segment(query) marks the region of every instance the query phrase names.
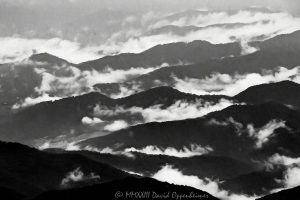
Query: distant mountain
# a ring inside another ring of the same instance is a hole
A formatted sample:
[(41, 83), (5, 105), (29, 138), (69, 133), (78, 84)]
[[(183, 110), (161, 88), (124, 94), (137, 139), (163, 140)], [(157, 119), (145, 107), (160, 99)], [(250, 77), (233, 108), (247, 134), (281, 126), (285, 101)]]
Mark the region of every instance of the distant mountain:
[(292, 106), (298, 109), (300, 108), (300, 84), (290, 81), (283, 81), (281, 82), (268, 84), (264, 84), (251, 87), (237, 95), (233, 98), (240, 100), (239, 101), (248, 103), (257, 104), (273, 101), (287, 105)]
[(48, 53), (40, 53), (38, 54), (33, 54), (30, 58), (29, 56), (29, 60), (36, 62), (41, 62), (45, 63), (44, 62), (49, 64), (61, 66), (62, 65), (75, 65), (65, 60), (55, 56)]
[(300, 58), (297, 52), (300, 52), (300, 31), (297, 31), (290, 34), (282, 35), (277, 36), (271, 39), (260, 42), (250, 43), (250, 45), (258, 47), (260, 50), (251, 54), (240, 56), (230, 57), (222, 59), (213, 59), (199, 62), (195, 64), (182, 66), (175, 66), (159, 69), (126, 82), (122, 83), (117, 86), (114, 83), (110, 89), (108, 84), (104, 87), (101, 85), (96, 85), (94, 86), (107, 95), (109, 95), (120, 92), (120, 87), (131, 88), (138, 86), (141, 90), (146, 90), (153, 87), (158, 82), (165, 85), (174, 86), (176, 82), (173, 77), (181, 79), (189, 78), (202, 79), (216, 73), (233, 75), (237, 73), (241, 74), (252, 73), (261, 73), (267, 70), (274, 70), (281, 66), (290, 69), (300, 65)]
[(300, 40), (299, 42), (300, 34), (300, 30), (294, 32), (289, 34), (285, 34), (279, 35), (263, 42), (252, 42), (248, 45), (256, 47), (263, 51), (276, 52), (280, 52), (283, 50), (287, 52), (291, 52), (291, 54), (296, 51), (299, 50), (300, 46)]
[[(231, 100), (231, 98), (224, 96), (200, 96), (179, 92), (179, 91), (169, 87), (159, 87), (124, 98), (118, 99), (112, 99), (96, 92), (87, 94), (80, 96), (66, 98), (52, 102), (43, 102), (20, 111), (0, 121), (1, 133), (0, 139), (5, 140), (23, 142), (27, 144), (33, 139), (39, 139), (47, 136), (50, 138), (62, 135), (74, 136), (80, 134), (95, 132), (101, 132), (101, 130), (98, 126), (97, 128), (86, 126), (81, 122), (82, 118), (89, 116), (89, 117), (93, 117), (94, 108), (98, 105), (113, 109), (118, 106), (121, 106), (125, 108), (138, 107), (145, 108), (156, 105), (162, 105), (163, 109), (173, 104), (178, 101), (190, 102), (194, 102), (197, 100), (201, 100), (205, 102), (217, 103), (222, 99), (227, 99)], [(125, 118), (129, 120), (136, 117), (129, 115), (123, 116), (117, 117), (103, 116), (105, 121), (111, 121)]]
[(145, 199), (145, 197), (134, 196), (134, 193), (137, 192), (146, 191), (150, 199), (155, 199), (155, 194), (166, 195), (170, 194), (170, 200), (174, 194), (189, 195), (193, 194), (209, 200), (216, 200), (218, 199), (209, 194), (200, 190), (195, 189), (190, 187), (174, 185), (157, 181), (153, 179), (147, 178), (127, 178), (125, 179), (108, 183), (102, 184), (86, 187), (76, 189), (51, 191), (44, 193), (32, 199), (33, 200), (43, 200), (64, 199), (81, 200), (87, 197), (90, 199), (97, 199), (101, 196), (102, 199), (115, 199), (116, 195), (120, 195), (118, 199), (126, 199), (126, 191), (129, 198), (129, 192), (133, 192), (132, 199)]
[[(118, 131), (104, 137), (89, 139), (78, 144), (84, 146), (93, 146), (101, 149), (109, 147), (115, 150), (122, 150), (132, 147), (140, 149), (150, 145), (165, 148), (172, 147), (179, 150), (184, 147), (188, 147), (192, 144), (197, 144), (203, 147), (209, 145), (213, 150), (209, 155), (226, 156), (240, 160), (249, 161), (253, 158), (260, 159), (264, 159), (272, 155), (276, 152), (289, 152), (293, 154), (300, 155), (300, 151), (295, 148), (300, 141), (299, 136), (294, 134), (291, 130), (299, 130), (300, 113), (285, 106), (275, 103), (267, 103), (260, 105), (239, 105), (231, 106), (220, 111), (211, 113), (206, 116), (200, 118), (158, 123), (151, 123), (139, 125)], [(256, 138), (250, 136), (249, 127), (251, 124), (257, 132), (269, 123), (280, 123), (273, 120), (280, 121), (284, 121), (288, 129), (280, 128), (274, 130), (274, 134), (270, 140), (261, 148), (256, 148)], [(117, 147), (113, 144), (120, 144)]]
[(74, 65), (67, 61), (47, 53), (33, 54), (28, 60), (20, 63), (8, 63), (0, 65), (0, 83), (1, 87), (0, 94), (0, 117), (11, 113), (14, 105), (21, 102), (28, 97), (36, 97), (40, 95), (37, 93), (36, 88), (38, 88), (42, 85), (43, 78), (42, 74), (37, 71), (45, 71), (52, 75), (59, 76), (71, 76), (70, 71), (64, 67)]
[[(16, 143), (8, 143), (0, 142), (0, 188), (4, 187), (26, 196), (34, 195), (47, 190), (59, 189), (68, 185), (73, 186), (75, 185), (80, 186), (110, 181), (127, 177), (129, 175), (108, 165), (98, 162), (92, 161), (83, 156), (72, 154), (55, 154), (44, 152)], [(63, 183), (63, 179), (67, 177), (70, 172), (77, 170), (74, 175), (79, 177), (77, 181), (67, 180)], [(100, 179), (95, 177), (100, 176)]]
[(217, 45), (204, 41), (192, 41), (194, 42), (186, 43), (182, 42), (166, 44), (162, 45), (158, 45), (143, 52), (138, 54), (127, 53), (114, 56), (108, 56), (101, 58), (97, 60), (85, 62), (78, 65), (79, 69), (88, 70), (94, 69), (100, 71), (104, 70), (107, 66), (113, 69), (127, 69), (140, 67), (145, 68), (154, 67), (159, 66), (165, 63), (172, 65), (177, 65), (181, 63), (187, 64), (200, 62), (211, 59), (219, 59), (224, 57), (240, 55), (241, 51), (240, 43), (216, 44)]
[(297, 198), (300, 194), (300, 187), (295, 187), (295, 188), (284, 190), (281, 191), (273, 194), (268, 195), (258, 199), (256, 200), (284, 200), (293, 199)]
[(130, 107), (134, 106), (146, 108), (155, 105), (163, 104), (163, 107), (167, 107), (173, 104), (177, 101), (181, 100), (182, 101), (193, 102), (200, 99), (205, 101), (206, 102), (212, 102), (216, 103), (220, 101), (220, 99), (227, 99), (231, 100), (231, 98), (227, 96), (223, 95), (200, 95), (202, 96), (186, 93), (181, 92), (171, 87), (165, 86), (160, 86), (162, 87), (157, 87), (126, 97), (118, 99), (117, 100), (117, 104), (119, 105), (123, 105), (126, 107)]
[(39, 87), (43, 78), (34, 71), (34, 65), (28, 64), (17, 64), (7, 63), (9, 64), (4, 64), (0, 66), (0, 77), (1, 75), (0, 82), (1, 87), (0, 94), (0, 120), (1, 122), (1, 117), (11, 113), (11, 108), (12, 110), (13, 105), (31, 95), (36, 93), (35, 91), (35, 87)]

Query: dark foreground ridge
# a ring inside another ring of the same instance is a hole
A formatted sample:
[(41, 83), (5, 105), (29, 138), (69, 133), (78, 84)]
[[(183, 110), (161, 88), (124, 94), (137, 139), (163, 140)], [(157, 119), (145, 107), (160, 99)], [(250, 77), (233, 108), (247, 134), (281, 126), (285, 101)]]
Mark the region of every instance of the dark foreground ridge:
[(293, 188), (291, 189), (285, 190), (272, 194), (266, 196), (258, 199), (256, 200), (286, 200), (299, 199), (300, 195), (300, 187), (295, 187), (297, 188)]
[(150, 178), (137, 178), (129, 177), (122, 180), (115, 181), (107, 183), (76, 189), (49, 191), (44, 193), (30, 200), (46, 200), (61, 199), (68, 200), (99, 199), (112, 200), (119, 199), (117, 200), (132, 199), (180, 199), (180, 195), (182, 200), (186, 199), (195, 199), (216, 200), (218, 199), (207, 193), (190, 187), (174, 185), (172, 184), (160, 182)]

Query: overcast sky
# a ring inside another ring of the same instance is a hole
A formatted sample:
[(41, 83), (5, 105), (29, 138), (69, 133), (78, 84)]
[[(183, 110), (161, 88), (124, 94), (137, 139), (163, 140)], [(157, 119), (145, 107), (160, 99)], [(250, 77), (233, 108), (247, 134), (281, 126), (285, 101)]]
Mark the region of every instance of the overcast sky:
[(30, 6), (51, 6), (64, 8), (77, 7), (93, 9), (103, 9), (107, 8), (112, 9), (140, 10), (150, 10), (171, 9), (175, 10), (182, 9), (201, 8), (216, 9), (238, 9), (243, 7), (256, 6), (261, 6), (284, 10), (288, 10), (293, 13), (300, 12), (300, 0), (0, 0), (1, 3), (5, 2), (11, 4)]

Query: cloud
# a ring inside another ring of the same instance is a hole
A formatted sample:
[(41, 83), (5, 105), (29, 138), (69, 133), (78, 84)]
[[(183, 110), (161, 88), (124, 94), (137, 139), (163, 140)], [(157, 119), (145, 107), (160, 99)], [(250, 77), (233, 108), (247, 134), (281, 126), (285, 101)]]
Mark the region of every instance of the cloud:
[(275, 154), (274, 155), (270, 157), (268, 161), (272, 164), (279, 165), (284, 165), (286, 166), (298, 163), (300, 163), (300, 158), (293, 158), (286, 156), (281, 155), (277, 153)]
[(139, 107), (135, 107), (125, 108), (121, 106), (118, 106), (114, 108), (109, 108), (97, 105), (94, 109), (94, 116), (118, 116), (122, 114), (138, 115), (142, 116), (143, 120), (135, 123), (140, 123), (159, 122), (180, 120), (192, 118), (196, 118), (201, 117), (211, 112), (218, 111), (235, 104), (237, 104), (229, 100), (224, 99), (220, 99), (219, 102), (215, 103), (211, 102), (207, 102), (201, 99), (196, 100), (198, 101), (193, 102), (189, 102), (182, 100), (177, 101), (173, 104), (166, 108), (162, 108), (162, 105), (156, 105), (146, 108)]
[(21, 61), (29, 57), (34, 53), (42, 53), (46, 52), (51, 54), (62, 58), (74, 63), (78, 63), (90, 60), (94, 60), (102, 56), (97, 53), (100, 50), (99, 47), (91, 47), (93, 46), (82, 47), (79, 43), (71, 41), (58, 38), (46, 39), (29, 39), (18, 37), (0, 37), (0, 42), (1, 46), (0, 53), (0, 63)]
[(285, 174), (285, 178), (284, 178), (283, 182), (286, 188), (292, 188), (296, 187), (300, 185), (300, 164), (294, 164), (296, 165), (289, 166)]
[(199, 177), (191, 175), (184, 175), (180, 170), (176, 169), (173, 166), (167, 165), (163, 167), (162, 168), (162, 169), (155, 173), (152, 177), (157, 180), (166, 182), (178, 185), (181, 185), (193, 187), (200, 190), (205, 191), (209, 193), (214, 196), (224, 200), (251, 200), (257, 198), (255, 197), (249, 197), (245, 195), (237, 194), (231, 194), (227, 191), (220, 189), (218, 181), (214, 181), (207, 178), (203, 179), (200, 179)]
[[(77, 68), (77, 67), (64, 65), (62, 66), (53, 66), (54, 71), (49, 70), (41, 68), (35, 68), (34, 71), (41, 76), (42, 80), (38, 87), (34, 88), (35, 94), (22, 100), (14, 105), (13, 108), (16, 109), (29, 106), (45, 101), (52, 101), (61, 99), (66, 97), (82, 95), (83, 94), (94, 91), (94, 85), (104, 83), (119, 83), (138, 76), (144, 74), (148, 73), (157, 69), (168, 66), (168, 64), (164, 63), (160, 66), (147, 68), (131, 68), (127, 70), (114, 70), (108, 67), (104, 71), (100, 72), (95, 70), (90, 71), (86, 70), (83, 71)], [(121, 87), (121, 94), (112, 94), (111, 97), (117, 98), (126, 95), (130, 95), (134, 93), (140, 89), (136, 88), (127, 89)]]
[(143, 177), (144, 175), (141, 173), (134, 172), (126, 170), (123, 169), (122, 171), (126, 172), (126, 173), (139, 176)]
[(100, 179), (100, 176), (93, 173), (93, 172), (87, 175), (86, 175), (81, 171), (80, 167), (79, 167), (74, 170), (70, 172), (62, 179), (61, 184), (62, 187), (68, 187), (70, 183), (71, 184), (75, 182), (92, 181), (97, 181), (97, 183)]
[(112, 123), (105, 126), (104, 129), (105, 130), (109, 131), (111, 132), (116, 131), (127, 128), (128, 126), (129, 128), (129, 124), (126, 121), (122, 120), (117, 120), (113, 122)]
[[(173, 19), (167, 18), (162, 14), (150, 12), (144, 16), (134, 15), (129, 15), (119, 22), (123, 28), (113, 34), (108, 34), (112, 37), (105, 39), (104, 43), (88, 46), (80, 44), (75, 38), (74, 41), (57, 38), (41, 39), (37, 38), (33, 39), (29, 39), (20, 36), (12, 37), (0, 37), (0, 43), (2, 47), (0, 51), (0, 63), (20, 61), (28, 57), (32, 54), (46, 52), (65, 59), (74, 63), (79, 63), (90, 60), (94, 60), (104, 56), (119, 53), (139, 53), (159, 44), (164, 44), (178, 42), (190, 42), (194, 40), (205, 40), (214, 43), (226, 43), (236, 41), (242, 41), (242, 47), (245, 47), (242, 53), (246, 53), (253, 52), (254, 49), (246, 45), (247, 42), (259, 37), (270, 38), (279, 34), (290, 33), (296, 30), (300, 29), (300, 19), (284, 12), (269, 12), (242, 10), (238, 12), (226, 12), (222, 11), (200, 12), (196, 15), (188, 15)], [(167, 31), (163, 33), (149, 35), (149, 30), (168, 25), (174, 25), (182, 27), (187, 26), (194, 26), (201, 27), (201, 29), (188, 32), (184, 35), (180, 35)], [(234, 26), (229, 26), (233, 23), (238, 23)], [(84, 29), (87, 27), (78, 27)]]
[(206, 95), (210, 94), (223, 95), (233, 96), (241, 92), (250, 87), (255, 85), (281, 81), (286, 80), (290, 80), (295, 82), (300, 83), (300, 67), (296, 67), (291, 69), (288, 69), (284, 67), (280, 67), (272, 71), (268, 71), (261, 74), (257, 73), (239, 74), (232, 75), (226, 74), (215, 73), (209, 76), (202, 79), (198, 79), (190, 78), (180, 79), (176, 77), (173, 77), (175, 82), (174, 87), (178, 90), (186, 93), (190, 93), (200, 95)]
[[(244, 132), (245, 133), (251, 138), (255, 139), (255, 147), (258, 148), (262, 148), (264, 144), (268, 142), (274, 135), (274, 131), (279, 128), (283, 128), (288, 129), (290, 128), (286, 126), (286, 122), (281, 120), (278, 120), (274, 119), (270, 121), (265, 125), (259, 128), (255, 128), (253, 124), (250, 124), (244, 125), (230, 117), (228, 120), (224, 121), (219, 121), (215, 119), (210, 119), (205, 123), (208, 125), (227, 126), (232, 125), (235, 127), (236, 133), (240, 136), (242, 136)], [(279, 157), (274, 157), (276, 158), (272, 158), (273, 161), (279, 161)]]
[[(115, 99), (122, 98), (135, 94), (144, 90), (139, 86), (141, 85), (135, 82), (136, 81), (131, 81), (131, 83), (129, 87), (122, 84), (119, 85), (119, 89), (120, 91), (116, 93), (113, 93), (109, 95), (110, 97)], [(100, 91), (101, 93), (101, 90)]]
[(172, 105), (164, 109), (162, 109), (160, 105), (156, 105), (145, 109), (134, 107), (129, 110), (133, 113), (141, 113), (146, 123), (147, 122), (159, 122), (168, 121), (181, 120), (190, 118), (194, 118), (201, 117), (211, 112), (221, 110), (234, 104), (233, 102), (225, 99), (221, 99), (218, 103), (206, 102), (202, 100), (199, 100), (195, 102), (191, 102), (179, 101), (176, 102)]
[(128, 152), (136, 152), (145, 154), (150, 155), (164, 155), (182, 158), (186, 158), (191, 157), (198, 156), (202, 155), (207, 154), (213, 151), (213, 150), (211, 147), (207, 146), (208, 147), (203, 147), (199, 145), (193, 144), (191, 144), (190, 148), (184, 146), (182, 149), (178, 150), (174, 148), (170, 147), (166, 148), (160, 148), (156, 146), (147, 146), (141, 149), (137, 149), (132, 147), (131, 148), (127, 148), (123, 151)]
[(28, 97), (24, 99), (21, 103), (17, 103), (12, 106), (12, 109), (19, 109), (23, 107), (26, 107), (34, 105), (42, 102), (49, 101), (55, 101), (61, 99), (60, 97), (50, 96), (50, 95), (46, 93), (42, 93), (41, 96), (35, 97)]
[(249, 136), (256, 139), (256, 148), (262, 148), (263, 145), (269, 141), (269, 140), (273, 135), (275, 130), (279, 128), (287, 128), (287, 127), (284, 121), (278, 120), (273, 120), (269, 122), (269, 123), (262, 127), (258, 129), (254, 128), (254, 126), (250, 124), (250, 125), (247, 126)]
[(147, 30), (149, 30), (169, 25), (173, 25), (181, 27), (190, 26), (202, 27), (197, 30), (193, 30), (183, 35), (181, 35), (168, 31), (157, 34), (148, 35), (149, 31), (139, 36), (130, 37), (127, 41), (119, 41), (112, 38), (106, 43), (101, 46), (105, 54), (109, 54), (117, 52), (122, 53), (129, 52), (134, 53), (138, 53), (145, 50), (160, 44), (164, 44), (178, 42), (190, 42), (196, 40), (204, 40), (215, 44), (226, 43), (237, 41), (242, 41), (242, 47), (247, 47), (243, 49), (242, 54), (254, 52), (255, 48), (247, 46), (247, 42), (252, 41), (262, 36), (265, 39), (273, 37), (280, 34), (290, 33), (300, 29), (300, 18), (296, 18), (287, 13), (281, 12), (276, 12), (266, 13), (243, 10), (235, 13), (223, 12), (200, 12), (196, 15), (188, 16), (188, 14), (178, 19), (171, 20), (169, 19), (161, 19), (148, 26)]
[(287, 156), (281, 155), (277, 153), (276, 153), (268, 159), (265, 163), (266, 167), (270, 170), (274, 169), (274, 167), (279, 166), (284, 169), (285, 169), (283, 178), (281, 179), (275, 179), (276, 182), (282, 185), (282, 187), (281, 188), (277, 188), (271, 191), (271, 193), (279, 192), (279, 191), (296, 187), (300, 185), (300, 158), (294, 158)]
[(86, 116), (87, 117), (83, 117), (81, 121), (83, 124), (90, 125), (101, 123), (104, 122), (100, 119), (95, 117), (91, 118), (90, 118)]

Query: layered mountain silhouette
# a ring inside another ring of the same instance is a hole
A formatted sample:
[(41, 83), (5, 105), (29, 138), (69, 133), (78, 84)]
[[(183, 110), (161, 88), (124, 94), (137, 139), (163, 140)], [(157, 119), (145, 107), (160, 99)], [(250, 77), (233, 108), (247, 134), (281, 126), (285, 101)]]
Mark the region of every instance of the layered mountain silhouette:
[(114, 56), (107, 56), (94, 61), (90, 61), (79, 64), (78, 67), (85, 70), (95, 69), (96, 70), (101, 71), (108, 67), (115, 69), (127, 69), (140, 67), (144, 68), (153, 67), (159, 66), (165, 63), (172, 65), (177, 65), (181, 63), (195, 63), (206, 60), (213, 59), (219, 59), (224, 57), (240, 55), (241, 49), (240, 44), (238, 43), (219, 44), (217, 45), (212, 44), (206, 41), (192, 41), (194, 42), (186, 43), (182, 42), (166, 44), (162, 45), (158, 45), (143, 52), (138, 54), (127, 53)]
[[(256, 7), (241, 10), (219, 11), (188, 10), (167, 15), (130, 10), (121, 11), (108, 9), (88, 11), (93, 7), (71, 6), (71, 2), (55, 7), (49, 12), (48, 6), (44, 6), (32, 5), (28, 8), (6, 4), (0, 9), (5, 17), (0, 20), (1, 33), (9, 47), (20, 40), (20, 46), (3, 54), (0, 58), (4, 61), (17, 60), (32, 49), (33, 55), (21, 61), (0, 64), (0, 198), (10, 200), (85, 199), (188, 199), (218, 199), (211, 195), (230, 200), (241, 197), (262, 197), (259, 199), (292, 199), (299, 194), (299, 187), (287, 188), (291, 185), (297, 185), (300, 153), (300, 87), (299, 83), (300, 55), (300, 30), (290, 33), (283, 29), (280, 17), (291, 21), (289, 30), (294, 30), (296, 17), (279, 11)], [(85, 52), (79, 58), (99, 55), (99, 59), (76, 64), (61, 58), (62, 54), (36, 53), (50, 48), (55, 52), (54, 46), (59, 45), (59, 53), (69, 45), (69, 57)], [(232, 42), (218, 44), (201, 40), (191, 41), (187, 39), (207, 33), (217, 33), (223, 30), (224, 34), (212, 40)], [(139, 53), (120, 53), (131, 47), (131, 42), (135, 43), (131, 52), (137, 52), (136, 48), (153, 47)], [(266, 26), (269, 31), (259, 30), (260, 33), (240, 33), (241, 28), (252, 30)], [(196, 187), (181, 186), (158, 181), (176, 178), (173, 182)], [(167, 36), (167, 41), (190, 41), (156, 45)], [(231, 95), (194, 95), (200, 91), (213, 94), (225, 93)], [(14, 9), (18, 11), (14, 16), (8, 12)], [(64, 9), (68, 10), (60, 21)], [(203, 190), (211, 191), (212, 195), (201, 190), (203, 185)], [(286, 33), (279, 35), (276, 29)], [(273, 22), (276, 28), (269, 29)], [(45, 44), (37, 45), (45, 40)], [(141, 46), (144, 39), (148, 40)]]
[(132, 88), (132, 87), (137, 85), (142, 89), (146, 90), (153, 87), (153, 85), (157, 85), (157, 82), (171, 86), (175, 85), (174, 77), (181, 79), (189, 78), (202, 79), (211, 75), (214, 73), (234, 75), (234, 74), (259, 73), (270, 70), (275, 70), (282, 66), (289, 69), (296, 67), (300, 65), (300, 60), (297, 53), (300, 49), (300, 44), (292, 41), (299, 41), (300, 35), (300, 31), (297, 31), (290, 34), (276, 36), (276, 37), (261, 42), (251, 43), (249, 44), (256, 47), (260, 50), (248, 55), (231, 57), (220, 59), (213, 59), (199, 62), (195, 64), (183, 66), (176, 66), (158, 69), (145, 75), (143, 75), (127, 82), (119, 84), (119, 88), (114, 84), (109, 91), (109, 86), (107, 84), (103, 89), (102, 85), (95, 85), (96, 88), (108, 95), (120, 92), (120, 87)]
[[(198, 100), (206, 102), (217, 103), (222, 99), (226, 99), (231, 100), (231, 97), (221, 96), (200, 96), (179, 92), (179, 91), (169, 87), (159, 87), (124, 98), (118, 99), (112, 99), (96, 92), (86, 94), (81, 96), (66, 98), (52, 102), (43, 102), (27, 108), (4, 119), (0, 122), (1, 132), (1, 138), (4, 140), (24, 142), (27, 143), (33, 139), (39, 139), (47, 136), (49, 138), (72, 133), (72, 135), (88, 133), (95, 131), (102, 132), (99, 129), (88, 126), (84, 126), (81, 121), (85, 116), (94, 117), (94, 110), (97, 105), (113, 109), (117, 107), (129, 108), (136, 107), (146, 108), (157, 105), (161, 105), (162, 109), (172, 105), (178, 101), (188, 102), (192, 103)], [(130, 115), (110, 116), (105, 116), (105, 113), (102, 119), (107, 121), (111, 121), (124, 118), (128, 120), (135, 117)], [(18, 127), (14, 125), (18, 123)]]
[[(213, 177), (223, 180), (221, 186), (224, 189), (238, 194), (259, 195), (265, 195), (269, 191), (283, 186), (280, 182), (275, 181), (284, 179), (285, 167), (275, 168), (272, 170), (265, 168), (264, 162), (276, 153), (290, 157), (299, 157), (300, 153), (297, 147), (300, 141), (299, 134), (299, 125), (300, 113), (296, 110), (290, 108), (281, 104), (270, 102), (257, 105), (239, 105), (231, 106), (221, 111), (214, 112), (200, 118), (168, 122), (143, 124), (118, 131), (106, 136), (91, 139), (78, 143), (83, 147), (85, 146), (96, 147), (100, 150), (108, 147), (117, 152), (128, 152), (133, 148), (141, 151), (144, 155), (135, 154), (137, 159), (134, 166), (127, 163), (126, 158), (121, 157), (117, 159), (112, 155), (101, 156), (85, 154), (90, 158), (102, 160), (114, 166), (120, 167), (129, 171), (151, 173), (151, 169), (157, 169), (154, 160), (161, 165), (167, 164), (162, 161), (158, 162), (160, 159), (172, 164), (186, 173), (196, 175), (200, 177)], [(143, 148), (150, 146), (159, 148), (164, 155), (164, 149), (173, 148), (179, 152), (186, 147), (188, 147), (192, 144), (197, 144), (203, 147), (209, 146), (211, 150), (207, 155), (188, 158), (177, 158), (149, 155), (155, 151)], [(236, 166), (235, 175), (226, 174), (226, 167), (225, 163), (231, 163), (231, 166)], [(218, 172), (218, 166), (222, 166), (222, 171), (224, 174)], [(193, 168), (194, 162), (202, 164), (197, 164), (197, 168)], [(239, 161), (246, 165), (238, 165)], [(180, 162), (185, 162), (189, 167), (186, 166)], [(257, 182), (261, 184), (253, 184)], [(208, 165), (210, 170), (207, 170)]]
[[(156, 123), (152, 123), (139, 125), (115, 132), (107, 136), (92, 139), (82, 142), (81, 145), (89, 145), (97, 147), (101, 149), (107, 147), (113, 147), (115, 143), (123, 144), (114, 150), (121, 150), (127, 148), (134, 147), (139, 149), (151, 145), (164, 148), (173, 147), (181, 150), (184, 146), (188, 147), (192, 144), (197, 144), (203, 147), (209, 145), (213, 150), (210, 154), (222, 156), (227, 156), (241, 160), (249, 160), (251, 157), (268, 156), (276, 151), (280, 152), (286, 150), (295, 153), (300, 153), (295, 149), (293, 144), (297, 144), (299, 140), (298, 136), (288, 130), (297, 130), (300, 128), (297, 122), (300, 118), (300, 113), (280, 104), (274, 103), (266, 103), (259, 105), (237, 105), (231, 106), (221, 111), (211, 113), (201, 118), (183, 120), (179, 121)], [(255, 148), (256, 140), (254, 136), (250, 136), (250, 130), (249, 125), (258, 131), (272, 121), (276, 124), (283, 120), (288, 128), (283, 127), (276, 130), (269, 142), (261, 148)], [(279, 140), (284, 136), (284, 141)], [(257, 156), (254, 154), (260, 152)], [(286, 143), (291, 140), (290, 144)]]

